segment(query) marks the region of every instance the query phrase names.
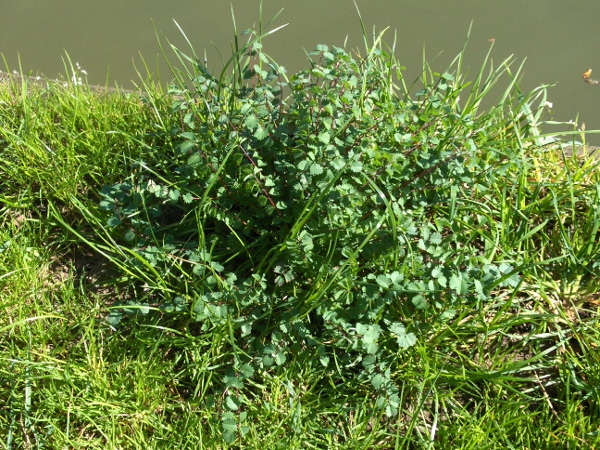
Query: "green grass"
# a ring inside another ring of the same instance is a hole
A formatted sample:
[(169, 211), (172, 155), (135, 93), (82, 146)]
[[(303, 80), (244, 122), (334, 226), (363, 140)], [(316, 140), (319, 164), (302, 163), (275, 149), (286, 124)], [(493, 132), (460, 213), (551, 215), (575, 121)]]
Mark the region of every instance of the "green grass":
[[(344, 260), (329, 273), (307, 260), (294, 263), (297, 278), (271, 290), (275, 312), (262, 322), (245, 337), (240, 334), (239, 317), (229, 311), (221, 322), (211, 316), (199, 321), (194, 309), (205, 287), (185, 265), (155, 263), (114, 234), (100, 205), (103, 187), (134, 180), (142, 173), (170, 188), (181, 186), (170, 174), (169, 158), (177, 158), (182, 124), (189, 125), (188, 111), (200, 115), (202, 98), (183, 89), (199, 68), (176, 71), (180, 94), (193, 99), (185, 108), (148, 81), (142, 95), (101, 95), (86, 86), (53, 84), (47, 89), (16, 85), (0, 87), (0, 306), (0, 440), (2, 448), (181, 448), (506, 449), (600, 448), (600, 385), (598, 299), (600, 288), (600, 186), (596, 161), (569, 159), (549, 143), (561, 135), (579, 139), (578, 130), (545, 134), (545, 87), (526, 95), (520, 92), (507, 63), (485, 75), (486, 63), (470, 85), (461, 71), (461, 55), (447, 73), (423, 72), (426, 93), (413, 102), (394, 61), (378, 38), (364, 56), (363, 73), (378, 74), (400, 93), (398, 108), (420, 106), (419, 113), (435, 122), (441, 150), (456, 143), (451, 136), (466, 136), (479, 144), (478, 156), (488, 164), (470, 186), (449, 181), (438, 190), (441, 200), (426, 209), (423, 217), (445, 230), (444, 239), (456, 234), (450, 260), (463, 261), (475, 256), (498, 268), (485, 297), (453, 296), (453, 289), (442, 290), (426, 309), (405, 294), (385, 310), (417, 338), (400, 348), (393, 336), (382, 332), (376, 345), (377, 369), (366, 371), (367, 341), (347, 331), (343, 340), (332, 332), (320, 334), (333, 342), (286, 353), (285, 363), (252, 367), (252, 377), (227, 379), (233, 361), (255, 362), (251, 338), (267, 339), (282, 323), (277, 313), (297, 295), (299, 315), (315, 320), (339, 285), (362, 286), (352, 278), (382, 265), (388, 275), (410, 258), (397, 250), (373, 254), (373, 261)], [(362, 248), (399, 221), (393, 206), (394, 189), (377, 178), (361, 179), (366, 207), (384, 212), (360, 232)], [(252, 270), (270, 272), (274, 248), (252, 243), (239, 227), (229, 226), (241, 243), (237, 252), (212, 246), (214, 260)], [(309, 201), (289, 227), (289, 235), (300, 242), (303, 230), (309, 230), (330, 262), (336, 257), (343, 235), (317, 235), (315, 221), (325, 216)], [(242, 47), (232, 60), (233, 78), (222, 77), (219, 86), (231, 117), (236, 115), (235, 79), (243, 83), (244, 61), (249, 49)], [(188, 240), (190, 227), (217, 234), (216, 215), (205, 220), (202, 211), (176, 220)], [(504, 94), (490, 110), (480, 111), (480, 103), (504, 76), (507, 81)], [(160, 308), (177, 294), (185, 300), (184, 311), (173, 315)], [(412, 128), (411, 144), (432, 136), (427, 121)], [(360, 107), (368, 108), (371, 77), (358, 84)], [(456, 91), (437, 89), (452, 74)], [(410, 179), (419, 190), (428, 187), (422, 176)], [(389, 392), (397, 396), (397, 412), (390, 411)], [(324, 199), (336, 185), (333, 181), (319, 192)], [(369, 191), (384, 200), (369, 207)], [(194, 282), (186, 292), (180, 281), (186, 277)], [(398, 391), (375, 388), (392, 382)], [(451, 123), (449, 111), (462, 121)], [(182, 68), (189, 61), (179, 52)], [(203, 201), (212, 196), (209, 185)]]

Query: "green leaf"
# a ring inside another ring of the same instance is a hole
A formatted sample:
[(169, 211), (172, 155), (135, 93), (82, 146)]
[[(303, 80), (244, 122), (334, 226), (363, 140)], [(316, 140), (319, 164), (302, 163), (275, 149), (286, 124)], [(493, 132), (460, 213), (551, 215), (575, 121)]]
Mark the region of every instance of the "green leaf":
[(107, 225), (111, 227), (115, 227), (121, 224), (122, 222), (121, 220), (118, 216), (114, 215), (107, 219)]
[(483, 293), (483, 286), (480, 280), (474, 280), (474, 286), (477, 293)]
[(188, 158), (187, 163), (189, 166), (193, 166), (192, 167), (200, 164), (203, 163), (203, 159), (201, 155), (198, 153), (194, 153)]
[(314, 243), (312, 238), (310, 235), (306, 235), (302, 237), (301, 243), (303, 248), (305, 252), (309, 252), (313, 250), (314, 246)]
[(374, 370), (377, 359), (375, 355), (368, 355), (364, 357), (363, 356), (362, 364), (368, 372), (369, 371)]
[(384, 385), (386, 381), (385, 377), (381, 374), (377, 373), (378, 374), (374, 374), (371, 378), (371, 382), (375, 389), (379, 389)]
[(247, 364), (244, 364), (240, 366), (239, 370), (244, 377), (246, 378), (250, 378), (252, 377), (254, 373), (254, 369), (251, 365)]
[(286, 355), (282, 352), (278, 352), (275, 356), (275, 361), (278, 366), (279, 366), (283, 365), (286, 361)]
[[(226, 403), (227, 407), (233, 411), (237, 411), (238, 410), (241, 403), (237, 396), (233, 395), (230, 395), (226, 397)], [(237, 423), (236, 426), (237, 428)]]
[(431, 235), (430, 240), (431, 243), (434, 244), (438, 245), (442, 243), (442, 236), (440, 233), (436, 232)]
[(322, 166), (316, 163), (314, 163), (310, 166), (310, 170), (311, 174), (315, 175), (319, 175), (323, 173), (323, 169)]
[(336, 170), (338, 171), (342, 169), (343, 168), (345, 164), (343, 160), (339, 158), (334, 158), (331, 162), (331, 166)]
[(116, 327), (123, 317), (123, 313), (121, 309), (111, 309), (109, 314), (106, 319), (107, 323), (112, 327)]
[(442, 276), (437, 277), (437, 281), (440, 285), (441, 286), (445, 288), (447, 285), (447, 279), (444, 275), (440, 275)]
[(415, 334), (411, 332), (409, 333), (405, 333), (402, 335), (398, 335), (397, 338), (397, 342), (400, 348), (406, 349), (407, 348), (411, 347), (416, 344), (417, 339)]
[(329, 132), (321, 132), (318, 136), (318, 140), (321, 142), (325, 144), (329, 144), (331, 137), (331, 136)]
[(393, 271), (389, 276), (390, 281), (395, 285), (399, 285), (404, 279), (404, 275), (397, 271)]
[(102, 200), (99, 204), (100, 208), (110, 211), (115, 209), (115, 205), (114, 201), (110, 200)]
[(389, 289), (391, 287), (392, 283), (390, 279), (384, 275), (379, 275), (376, 280), (378, 285), (381, 287), (385, 289)]
[(455, 273), (450, 277), (449, 286), (450, 288), (454, 290), (457, 294), (460, 294), (462, 290), (462, 277), (460, 273)]
[(274, 365), (275, 364), (275, 360), (272, 356), (268, 355), (264, 355), (262, 358), (263, 365), (267, 368), (268, 368)]
[(257, 117), (254, 114), (247, 116), (244, 122), (244, 124), (247, 128), (254, 129), (258, 126), (259, 122)]
[(186, 153), (193, 149), (195, 146), (196, 145), (194, 141), (187, 140), (180, 144), (179, 143), (178, 149), (180, 153)]
[(356, 160), (352, 162), (350, 166), (351, 171), (355, 172), (356, 173), (361, 172), (363, 168), (363, 166), (362, 162)]
[(254, 137), (259, 140), (262, 140), (268, 137), (269, 134), (263, 127), (259, 126), (256, 129), (255, 133), (254, 131)]
[(413, 305), (418, 309), (426, 309), (428, 305), (426, 299), (421, 295), (416, 295), (412, 300)]
[(223, 439), (228, 443), (233, 443), (237, 436), (238, 426), (238, 422), (236, 416), (231, 412), (230, 411), (222, 413), (222, 419)]
[(224, 376), (223, 380), (226, 386), (226, 387), (230, 388), (243, 389), (244, 385), (242, 379), (234, 374), (232, 374)]
[(407, 333), (404, 325), (397, 322), (390, 324), (389, 330), (396, 336), (399, 347), (405, 349), (413, 346), (416, 342), (416, 337), (414, 333)]

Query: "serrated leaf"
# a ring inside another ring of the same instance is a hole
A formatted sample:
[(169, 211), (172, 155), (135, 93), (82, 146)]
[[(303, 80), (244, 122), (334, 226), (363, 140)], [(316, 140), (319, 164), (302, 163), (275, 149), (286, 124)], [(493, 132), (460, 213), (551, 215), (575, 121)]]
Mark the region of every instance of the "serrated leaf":
[(186, 153), (191, 150), (195, 147), (195, 142), (190, 140), (187, 140), (180, 144), (179, 143), (178, 149), (180, 153)]
[(367, 353), (372, 354), (376, 354), (378, 350), (378, 344), (375, 342), (363, 342), (363, 347)]
[(351, 171), (352, 171), (356, 173), (361, 172), (363, 168), (363, 165), (361, 161), (353, 161), (350, 166)]
[(230, 395), (226, 397), (226, 404), (229, 409), (233, 411), (237, 411), (239, 408), (240, 403), (238, 398), (236, 397), (238, 396)]
[(356, 333), (362, 336), (368, 331), (368, 329), (367, 325), (365, 325), (359, 322), (359, 323), (356, 324)]
[(253, 115), (249, 115), (244, 121), (244, 124), (247, 128), (254, 129), (258, 126), (259, 122), (257, 117), (256, 116), (252, 114)]
[(335, 59), (334, 55), (332, 53), (325, 51), (323, 54), (323, 55), (327, 60), (331, 60)]
[(460, 273), (454, 273), (450, 278), (449, 283), (449, 287), (453, 290), (458, 294), (460, 294), (462, 289), (462, 277)]
[(252, 377), (254, 373), (254, 368), (250, 365), (248, 364), (244, 364), (240, 366), (239, 370), (245, 378), (250, 378)]
[(434, 244), (438, 245), (442, 243), (442, 236), (440, 233), (436, 232), (431, 235), (430, 240), (431, 243)]
[(129, 242), (133, 242), (135, 240), (136, 236), (135, 232), (133, 230), (129, 229), (125, 231), (124, 236), (125, 240)]
[(444, 322), (449, 320), (455, 317), (456, 313), (456, 311), (451, 309), (443, 312), (440, 317), (441, 321)]
[(344, 166), (345, 164), (343, 160), (339, 158), (336, 158), (331, 161), (331, 166), (336, 170), (341, 170)]
[(385, 289), (389, 289), (391, 285), (392, 284), (390, 279), (384, 275), (379, 275), (376, 280), (377, 284), (381, 287)]
[(371, 377), (371, 382), (375, 389), (379, 389), (384, 385), (386, 380), (384, 376), (381, 374), (377, 373)]
[(310, 252), (314, 247), (314, 243), (312, 237), (307, 235), (303, 237), (301, 241), (302, 245), (303, 248), (305, 252)]
[(323, 143), (326, 144), (327, 144), (330, 142), (331, 136), (329, 132), (321, 132), (318, 136), (318, 140)]
[(187, 193), (183, 195), (182, 198), (185, 203), (188, 204), (192, 203), (194, 199), (192, 195), (193, 194)]
[(114, 215), (107, 219), (107, 225), (111, 227), (115, 227), (121, 224), (122, 222), (121, 220), (118, 216)]
[(213, 269), (218, 272), (222, 272), (224, 269), (224, 267), (222, 265), (215, 261), (211, 261), (210, 264)]
[(323, 169), (322, 166), (316, 163), (313, 163), (310, 168), (310, 170), (311, 174), (315, 175), (319, 175), (323, 173)]
[(228, 388), (230, 388), (243, 389), (244, 385), (243, 381), (238, 376), (232, 375), (227, 375), (223, 377), (223, 381)]
[(254, 137), (258, 139), (258, 140), (262, 140), (268, 137), (268, 133), (263, 127), (259, 126), (256, 129), (255, 133), (254, 131)]
[(483, 293), (483, 286), (480, 280), (474, 280), (474, 284), (475, 290), (477, 293)]
[(275, 356), (275, 361), (278, 366), (279, 366), (283, 365), (286, 361), (286, 355), (282, 352), (278, 352)]
[(99, 203), (100, 208), (101, 208), (105, 210), (114, 210), (115, 206), (113, 201), (103, 200)]
[(203, 160), (200, 154), (196, 153), (194, 153), (188, 158), (187, 163), (188, 165), (193, 167), (194, 166), (199, 164), (203, 162)]
[(368, 355), (363, 358), (362, 363), (366, 370), (371, 371), (375, 366), (377, 358), (373, 355)]
[(404, 348), (405, 349), (414, 346), (417, 340), (416, 336), (414, 333), (410, 332), (411, 333), (404, 333), (401, 335), (397, 335), (397, 342), (400, 348)]
[(192, 141), (195, 139), (195, 136), (193, 132), (184, 132), (179, 135), (179, 136), (187, 140)]
[(376, 342), (381, 332), (381, 328), (378, 324), (374, 324), (369, 326), (368, 327), (367, 331), (364, 335), (364, 338), (363, 338), (365, 342)]
[(262, 357), (262, 359), (263, 365), (268, 368), (269, 367), (273, 366), (274, 363), (275, 365), (275, 360), (272, 356), (268, 355), (266, 355)]
[(241, 327), (241, 336), (244, 337), (249, 336), (252, 330), (252, 324), (251, 322), (249, 323), (244, 323)]
[[(227, 430), (226, 430), (224, 425), (223, 440), (228, 444), (232, 444), (236, 439), (236, 435), (235, 431)], [(237, 431), (237, 427), (236, 425), (236, 429)]]
[(427, 308), (427, 302), (425, 298), (421, 295), (416, 295), (412, 300), (413, 305), (418, 309), (423, 309)]
[(405, 333), (405, 327), (402, 323), (396, 322), (389, 324), (389, 330), (396, 335), (401, 335)]
[(397, 285), (404, 280), (404, 275), (397, 271), (393, 271), (389, 276), (389, 278), (394, 285)]
[(224, 411), (221, 416), (222, 422), (232, 424), (232, 423), (236, 424), (238, 423), (236, 414), (230, 411)]
[(112, 327), (116, 327), (123, 317), (123, 314), (121, 310), (114, 309), (110, 311), (110, 312), (106, 319), (107, 323)]

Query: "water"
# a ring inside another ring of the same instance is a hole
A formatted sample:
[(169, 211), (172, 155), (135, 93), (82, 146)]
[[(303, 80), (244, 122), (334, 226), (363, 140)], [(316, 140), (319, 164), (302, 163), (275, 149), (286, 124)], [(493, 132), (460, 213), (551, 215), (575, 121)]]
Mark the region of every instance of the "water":
[[(463, 46), (469, 27), (473, 23), (466, 60), (474, 75), (494, 38), (493, 56), (496, 64), (513, 54), (518, 62), (527, 59), (521, 85), (526, 91), (542, 84), (557, 84), (550, 91), (555, 120), (565, 121), (577, 118), (580, 125), (585, 122), (587, 129), (600, 129), (599, 103), (600, 85), (588, 85), (580, 78), (583, 71), (592, 67), (600, 80), (600, 39), (596, 38), (600, 5), (597, 0), (495, 0), (357, 0), (367, 31), (391, 27), (387, 34), (388, 43), (397, 35), (397, 56), (406, 69), (406, 77), (412, 81), (420, 72), (424, 51), (434, 70), (442, 71)], [(172, 78), (162, 60), (155, 33), (164, 34), (182, 49), (186, 45), (172, 19), (179, 23), (199, 53), (208, 50), (209, 68), (218, 66), (216, 47), (229, 57), (233, 33), (231, 4), (234, 9), (239, 32), (259, 21), (259, 2), (244, 0), (179, 0), (175, 2), (164, 0), (57, 0), (50, 1), (21, 0), (0, 4), (0, 51), (5, 57), (11, 70), (18, 69), (19, 55), (23, 72), (32, 71), (53, 78), (65, 73), (63, 62), (65, 51), (88, 72), (90, 83), (129, 86), (140, 80), (133, 65), (145, 74), (141, 53), (153, 72), (158, 71), (162, 81)], [(263, 17), (268, 20), (284, 7), (274, 26), (290, 24), (263, 42), (268, 53), (291, 72), (307, 67), (304, 49), (310, 51), (319, 43), (342, 46), (346, 39), (349, 49), (363, 45), (358, 15), (353, 2), (348, 0), (263, 0)]]

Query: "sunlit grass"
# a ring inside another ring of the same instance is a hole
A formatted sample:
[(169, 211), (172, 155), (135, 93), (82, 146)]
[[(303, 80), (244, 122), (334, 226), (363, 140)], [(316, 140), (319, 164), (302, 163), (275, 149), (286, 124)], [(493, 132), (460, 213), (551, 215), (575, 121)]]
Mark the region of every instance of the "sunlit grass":
[[(501, 268), (494, 295), (481, 302), (460, 304), (449, 314), (445, 308), (416, 311), (410, 305), (399, 305), (394, 312), (413, 325), (415, 345), (399, 350), (394, 338), (381, 338), (380, 357), (390, 368), (390, 377), (398, 387), (398, 414), (386, 414), (369, 379), (360, 376), (362, 363), (342, 368), (334, 357), (328, 364), (307, 364), (306, 353), (290, 356), (284, 364), (259, 372), (245, 381), (244, 400), (237, 414), (245, 430), (227, 444), (224, 440), (226, 396), (236, 389), (225, 385), (223, 376), (234, 356), (247, 350), (243, 340), (235, 340), (233, 319), (205, 329), (190, 314), (170, 315), (156, 312), (163, 305), (142, 303), (149, 297), (147, 281), (175, 290), (168, 278), (150, 281), (152, 266), (129, 267), (117, 252), (131, 256), (110, 238), (99, 216), (99, 191), (103, 186), (132, 179), (142, 166), (172, 153), (184, 115), (149, 81), (141, 95), (100, 95), (85, 84), (61, 83), (43, 89), (25, 85), (0, 86), (0, 435), (3, 448), (599, 448), (600, 324), (597, 317), (600, 291), (600, 182), (595, 159), (568, 157), (551, 141), (562, 133), (583, 141), (579, 130), (544, 135), (542, 109), (522, 117), (523, 106), (546, 103), (544, 89), (514, 105), (512, 96), (517, 83), (511, 77), (498, 109), (479, 110), (482, 98), (510, 71), (504, 66), (486, 78), (485, 62), (470, 88), (460, 71), (461, 57), (455, 61), (456, 85), (463, 86), (468, 99), (460, 116), (481, 117), (477, 131), (491, 137), (483, 156), (495, 160), (469, 198), (457, 194), (431, 210), (448, 221), (450, 229), (460, 230), (466, 242)], [(306, 295), (317, 307), (341, 274), (353, 273), (353, 266), (340, 269)], [(390, 86), (408, 94), (406, 86), (392, 86), (397, 65), (385, 58), (365, 60), (372, 70), (389, 76)], [(177, 70), (180, 88), (199, 74), (194, 69)], [(308, 206), (291, 229), (297, 236), (313, 212)], [(113, 312), (129, 308), (117, 328), (105, 319)], [(454, 112), (458, 107), (458, 92), (443, 99)], [(399, 256), (386, 254), (381, 260), (392, 271)], [(395, 222), (390, 205), (378, 226)], [(441, 76), (432, 71), (424, 74), (437, 87)], [(268, 267), (271, 262), (268, 250), (256, 267)], [(382, 49), (380, 40), (367, 49), (374, 56)], [(134, 315), (143, 306), (154, 314)], [(391, 191), (380, 187), (379, 194), (385, 198)], [(519, 274), (514, 284), (501, 282)], [(178, 53), (182, 65), (192, 62)], [(455, 259), (466, 255), (457, 249)]]

